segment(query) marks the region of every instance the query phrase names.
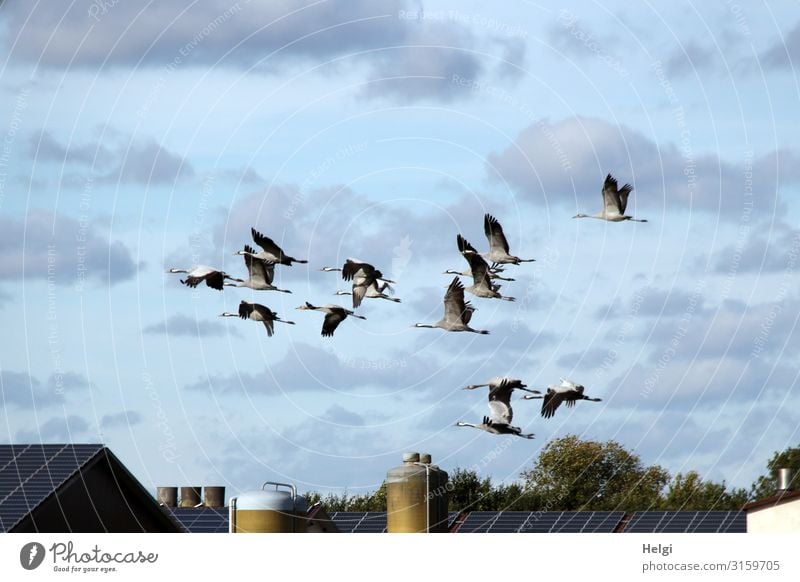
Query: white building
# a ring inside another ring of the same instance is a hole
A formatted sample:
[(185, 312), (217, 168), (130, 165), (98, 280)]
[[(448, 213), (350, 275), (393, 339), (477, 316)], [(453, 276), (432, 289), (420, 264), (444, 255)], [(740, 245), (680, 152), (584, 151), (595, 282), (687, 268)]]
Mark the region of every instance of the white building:
[(743, 507), (746, 515), (748, 533), (800, 533), (800, 491), (782, 490), (773, 496), (749, 503)]

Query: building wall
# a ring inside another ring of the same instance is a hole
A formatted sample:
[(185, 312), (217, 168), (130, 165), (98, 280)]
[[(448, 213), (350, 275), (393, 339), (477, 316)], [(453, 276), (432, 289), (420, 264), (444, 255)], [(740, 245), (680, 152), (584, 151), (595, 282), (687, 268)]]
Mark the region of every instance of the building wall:
[(773, 506), (747, 511), (747, 533), (800, 533), (800, 499), (790, 501)]

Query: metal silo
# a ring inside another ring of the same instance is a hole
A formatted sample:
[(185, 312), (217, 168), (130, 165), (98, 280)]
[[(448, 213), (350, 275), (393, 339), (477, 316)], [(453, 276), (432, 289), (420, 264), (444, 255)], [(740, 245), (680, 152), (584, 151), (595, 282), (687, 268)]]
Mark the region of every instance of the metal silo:
[[(229, 529), (230, 533), (291, 533), (295, 531), (296, 525), (296, 515), (299, 509), (305, 507), (305, 499), (297, 496), (295, 485), (272, 482), (266, 482), (259, 491), (248, 492), (236, 497), (231, 498), (229, 506), (230, 524)], [(275, 489), (267, 489), (268, 485)]]
[(435, 533), (447, 533), (448, 503), (448, 474), (437, 466), (432, 464), (432, 460), (430, 454), (422, 454), (420, 457), (420, 463), (427, 466), (429, 483), (427, 499), (428, 499), (429, 526), (428, 531)]
[[(443, 531), (440, 524), (443, 518), (446, 529), (446, 490), (447, 474), (430, 464), (430, 455), (421, 456), (417, 453), (404, 453), (402, 465), (389, 470), (386, 478), (387, 496), (387, 531), (391, 533), (411, 533)], [(444, 518), (440, 515), (444, 506)]]

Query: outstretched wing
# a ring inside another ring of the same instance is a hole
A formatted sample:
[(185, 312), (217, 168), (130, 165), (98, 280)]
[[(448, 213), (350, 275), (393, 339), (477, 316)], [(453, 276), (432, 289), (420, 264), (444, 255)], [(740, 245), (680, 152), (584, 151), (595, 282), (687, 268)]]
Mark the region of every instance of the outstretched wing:
[(608, 174), (605, 180), (602, 192), (603, 196), (605, 213), (608, 215), (621, 215), (623, 212), (621, 208), (621, 204), (618, 191), (618, 181), (609, 174)]
[(282, 249), (270, 238), (265, 236), (251, 227), (251, 232), (254, 242), (262, 248), (263, 250), (277, 258), (280, 258), (283, 254)]
[(205, 276), (205, 280), (208, 287), (218, 290), (223, 290), (224, 278), (225, 276), (223, 272), (219, 271), (214, 271)]
[(445, 320), (454, 322), (463, 321), (463, 315), (467, 308), (464, 301), (464, 288), (458, 277), (455, 277), (449, 286), (444, 297), (445, 314), (444, 317)]
[[(243, 256), (251, 281), (258, 284), (271, 285), (274, 277), (274, 263), (260, 259), (249, 254), (244, 254)], [(251, 253), (255, 254), (255, 249), (246, 244), (243, 250), (247, 253)]]
[(357, 277), (362, 278), (371, 276), (375, 272), (375, 268), (372, 265), (352, 259), (348, 259), (342, 269), (342, 276), (343, 280), (349, 281)]
[(266, 306), (259, 304), (253, 304), (253, 308), (258, 314), (267, 331), (267, 336), (272, 337), (274, 330), (274, 324), (275, 314)]
[(490, 400), (488, 404), (490, 411), (490, 418), (492, 423), (497, 424), (510, 424), (513, 418), (513, 412), (510, 406), (505, 403), (498, 400)]
[(486, 214), (484, 218), (484, 231), (490, 245), (490, 251), (502, 251), (509, 254), (509, 246), (501, 225), (492, 215)]
[(251, 314), (254, 309), (254, 304), (242, 300), (240, 303), (238, 313), (240, 318), (245, 319), (249, 319)]
[(470, 323), (471, 318), (476, 308), (469, 302), (466, 302), (464, 311), (462, 313), (462, 323), (466, 325)]
[(618, 192), (620, 203), (620, 210), (623, 215), (626, 210), (629, 195), (633, 189), (630, 184), (626, 183)]
[(551, 418), (564, 399), (564, 395), (562, 392), (558, 392), (550, 388), (548, 388), (543, 400), (541, 415), (545, 418)]
[(364, 298), (367, 294), (367, 292), (372, 286), (376, 282), (372, 279), (372, 283), (368, 284), (366, 283), (358, 284), (354, 281), (352, 288), (352, 305), (354, 309), (360, 306)]
[(336, 309), (326, 314), (323, 322), (322, 333), (323, 338), (333, 336), (335, 330), (338, 326), (347, 316), (347, 312), (343, 309)]
[(510, 382), (508, 378), (503, 378), (498, 381), (490, 382), (489, 399), (491, 401), (498, 401), (510, 408), (511, 406), (510, 401), (512, 393), (514, 389), (514, 385)]
[(473, 279), (473, 284), (478, 285), (484, 284), (490, 288), (489, 277), (489, 267), (485, 260), (481, 257), (473, 246), (459, 234), (457, 236), (457, 244), (460, 252), (470, 265), (470, 269)]

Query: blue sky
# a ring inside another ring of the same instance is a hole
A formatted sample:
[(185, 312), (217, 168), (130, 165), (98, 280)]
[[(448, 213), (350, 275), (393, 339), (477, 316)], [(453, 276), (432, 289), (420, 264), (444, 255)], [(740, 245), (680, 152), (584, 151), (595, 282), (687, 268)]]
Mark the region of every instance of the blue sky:
[[(668, 7), (573, 1), (556, 10), (521, 1), (490, 8), (481, 2), (357, 1), (198, 2), (137, 5), (76, 1), (63, 9), (9, 0), (0, 9), (0, 310), (7, 331), (0, 340), (3, 442), (106, 442), (146, 485), (225, 484), (233, 491), (248, 490), (269, 479), (288, 480), (305, 489), (363, 492), (375, 488), (405, 450), (429, 451), (443, 468), (472, 467), (498, 481), (513, 481), (550, 439), (572, 432), (590, 439), (616, 439), (651, 463), (748, 487), (774, 451), (799, 444), (797, 354), (800, 146), (795, 123), (800, 86), (792, 64), (800, 58), (800, 23), (794, 3), (682, 3)], [(454, 241), (457, 233), (485, 249), (481, 218), (486, 211), (500, 218), (515, 253), (538, 261), (511, 269), (516, 280), (503, 286), (516, 303), (476, 299), (475, 325), (492, 331), (488, 337), (411, 328), (440, 318), (448, 268), (465, 268)], [(457, 420), (478, 421), (486, 411), (485, 396), (459, 388), (507, 373), (541, 389), (567, 376), (603, 399), (543, 420), (532, 402), (515, 403), (515, 423), (536, 434), (536, 440), (506, 439), (452, 426)], [(310, 264), (278, 268), (277, 280), (293, 294), (184, 288), (166, 269), (208, 263), (240, 276), (245, 266), (233, 253), (249, 241), (253, 226)], [(318, 269), (353, 256), (371, 262), (396, 279), (399, 304), (370, 300), (330, 338), (320, 337), (321, 315), (293, 310), (304, 301), (336, 304), (343, 281)], [(599, 211), (602, 180), (608, 172), (635, 187), (629, 209), (648, 224), (571, 220), (574, 213)], [(263, 303), (298, 325), (279, 327), (270, 339), (258, 324), (216, 317), (244, 299)]]

